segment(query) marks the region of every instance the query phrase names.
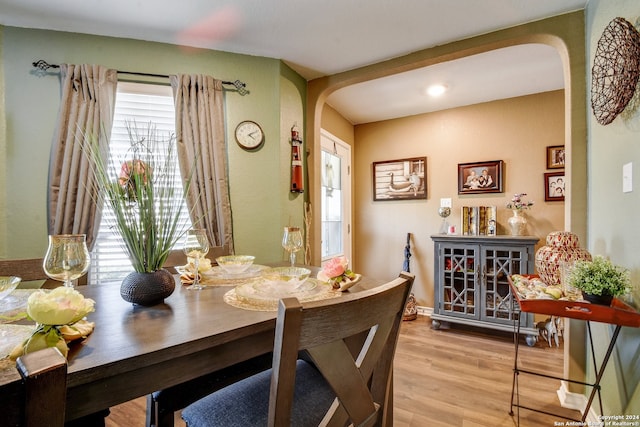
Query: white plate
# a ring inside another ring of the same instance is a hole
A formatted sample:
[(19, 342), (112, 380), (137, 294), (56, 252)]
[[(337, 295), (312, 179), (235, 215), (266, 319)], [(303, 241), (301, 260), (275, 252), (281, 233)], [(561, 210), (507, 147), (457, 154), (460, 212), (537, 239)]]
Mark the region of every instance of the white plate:
[[(211, 269), (201, 273), (201, 282), (203, 285), (210, 284), (235, 284), (240, 281), (244, 281), (261, 276), (263, 272), (270, 267), (256, 264), (252, 264), (245, 272), (237, 274), (230, 274), (225, 271), (219, 266), (213, 266)], [(185, 265), (180, 267), (176, 267), (176, 271), (180, 274), (192, 274), (190, 270)]]

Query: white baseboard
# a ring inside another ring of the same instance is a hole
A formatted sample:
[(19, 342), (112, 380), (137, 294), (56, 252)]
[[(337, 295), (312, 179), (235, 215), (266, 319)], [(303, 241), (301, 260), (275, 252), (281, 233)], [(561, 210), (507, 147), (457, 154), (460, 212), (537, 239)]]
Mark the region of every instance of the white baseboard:
[[(571, 392), (568, 389), (568, 381), (561, 381), (561, 385), (557, 392), (560, 403), (562, 407), (580, 411), (581, 414), (584, 414), (584, 410), (586, 407), (588, 399), (584, 394)], [(587, 425), (599, 425), (600, 418), (594, 409), (593, 405), (592, 405), (585, 420)]]
[(433, 313), (433, 309), (432, 307), (420, 306), (416, 306), (417, 313), (418, 315), (429, 316)]

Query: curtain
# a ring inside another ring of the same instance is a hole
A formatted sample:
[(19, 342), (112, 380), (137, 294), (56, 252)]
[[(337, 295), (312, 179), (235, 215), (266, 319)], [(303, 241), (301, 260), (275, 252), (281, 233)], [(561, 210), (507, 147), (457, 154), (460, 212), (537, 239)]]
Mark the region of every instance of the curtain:
[(194, 227), (205, 228), (212, 246), (228, 246), (231, 253), (234, 253), (230, 202), (227, 173), (223, 96), (222, 82), (209, 76), (199, 75), (172, 75), (170, 79), (175, 101), (177, 145), (179, 162), (183, 177), (187, 178), (193, 168), (192, 182), (187, 198), (187, 204)]
[(88, 157), (83, 153), (81, 148), (84, 135), (96, 135), (107, 151), (113, 115), (117, 84), (117, 71), (97, 65), (79, 65), (61, 64), (62, 98), (51, 149), (47, 202), (48, 228), (49, 234), (87, 234), (87, 247), (92, 250), (97, 235), (100, 217), (95, 201), (97, 200), (97, 188), (95, 184)]

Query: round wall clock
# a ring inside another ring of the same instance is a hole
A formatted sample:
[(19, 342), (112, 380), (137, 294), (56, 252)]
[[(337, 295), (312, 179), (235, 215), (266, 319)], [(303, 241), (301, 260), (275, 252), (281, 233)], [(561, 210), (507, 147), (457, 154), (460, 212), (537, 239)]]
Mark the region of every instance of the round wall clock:
[(247, 120), (239, 123), (235, 130), (235, 137), (237, 142), (243, 149), (250, 150), (254, 150), (260, 147), (264, 141), (264, 134), (262, 128), (254, 121)]

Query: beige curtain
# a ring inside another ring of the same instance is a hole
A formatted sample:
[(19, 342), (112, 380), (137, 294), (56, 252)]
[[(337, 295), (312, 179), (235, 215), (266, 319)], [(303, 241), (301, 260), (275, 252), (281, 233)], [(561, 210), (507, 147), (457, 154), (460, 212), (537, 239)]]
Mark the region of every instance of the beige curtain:
[(224, 111), (222, 82), (209, 76), (197, 75), (173, 75), (170, 79), (175, 101), (177, 145), (180, 165), (184, 177), (195, 166), (190, 192), (187, 196), (187, 203), (194, 226), (206, 229), (212, 246), (228, 245), (230, 252), (234, 253), (230, 202), (228, 186), (224, 122)]
[(99, 216), (96, 204), (96, 186), (92, 185), (93, 175), (90, 171), (89, 161), (82, 151), (81, 146), (83, 135), (92, 134), (99, 137), (106, 150), (112, 123), (117, 84), (117, 71), (97, 65), (77, 65), (61, 64), (62, 98), (58, 116), (58, 123), (53, 137), (50, 160), (48, 191), (48, 234), (86, 234), (89, 250), (93, 247), (99, 224)]

